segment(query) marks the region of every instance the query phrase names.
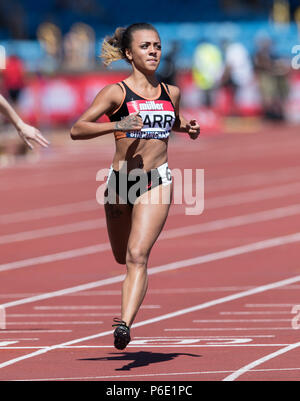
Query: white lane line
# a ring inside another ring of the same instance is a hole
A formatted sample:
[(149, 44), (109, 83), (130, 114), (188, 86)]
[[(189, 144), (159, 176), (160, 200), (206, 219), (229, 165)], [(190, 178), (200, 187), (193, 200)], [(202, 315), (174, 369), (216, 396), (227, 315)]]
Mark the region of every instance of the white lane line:
[[(116, 283), (123, 281), (126, 275), (120, 275), (111, 278), (105, 279), (98, 281), (80, 285), (52, 292), (46, 293), (31, 297), (9, 302), (4, 304), (0, 305), (0, 307), (8, 308), (20, 305), (22, 305), (47, 299), (55, 298), (56, 297), (63, 296), (75, 293), (93, 288), (99, 287)], [(149, 269), (150, 273), (151, 275), (151, 269)]]
[(95, 198), (95, 200), (91, 200), (78, 202), (74, 203), (64, 204), (37, 209), (33, 209), (25, 211), (3, 214), (0, 217), (0, 224), (9, 224), (30, 221), (46, 218), (56, 217), (60, 216), (76, 214), (76, 213), (93, 211), (99, 209), (100, 209), (100, 205), (98, 205)]
[(225, 292), (240, 291), (248, 289), (254, 288), (254, 286), (233, 286), (223, 287), (219, 286), (221, 287), (211, 287), (189, 288), (171, 288), (167, 289), (163, 288), (159, 289), (149, 289), (148, 293), (155, 294), (182, 294), (191, 293), (212, 292)]
[(247, 312), (219, 312), (220, 315), (236, 315), (234, 316), (243, 315), (282, 315), (291, 315), (291, 312), (289, 311), (251, 311)]
[[(97, 203), (96, 200), (90, 200), (67, 204), (65, 204), (43, 208), (4, 214), (0, 215), (0, 224), (9, 224), (28, 221), (37, 220), (45, 218), (55, 217), (74, 214), (81, 212), (87, 212), (96, 210), (100, 210), (102, 206)], [(236, 193), (232, 195), (220, 196), (209, 198), (207, 200), (205, 208), (208, 209), (216, 208), (260, 201), (266, 199), (278, 198), (300, 193), (300, 183), (294, 183), (267, 188), (262, 189)], [(169, 214), (175, 214), (179, 211), (174, 210), (174, 206), (179, 206), (174, 204)], [(183, 209), (178, 212), (183, 213)]]
[[(0, 191), (9, 191), (15, 189), (33, 188), (52, 185), (61, 185), (63, 182), (69, 184), (70, 182), (91, 181), (92, 177), (95, 177), (99, 167), (87, 167), (89, 168), (72, 169), (64, 175), (58, 174), (58, 170), (53, 172), (51, 168), (47, 174), (47, 180), (45, 180), (45, 172), (33, 172), (34, 176), (30, 175), (30, 182), (28, 182), (28, 176), (22, 177), (17, 175), (17, 180), (13, 181), (9, 178), (1, 177), (1, 184)], [(232, 189), (234, 188), (256, 186), (284, 181), (288, 181), (299, 178), (300, 172), (299, 166), (298, 166), (261, 172), (260, 174), (243, 174), (238, 176), (221, 178), (212, 180), (208, 183), (207, 189)]]
[[(55, 306), (35, 306), (34, 309), (37, 310), (99, 310), (116, 309), (120, 309), (120, 305), (80, 305), (82, 306), (76, 305), (57, 305)], [(161, 305), (141, 305), (140, 309), (157, 309), (161, 308)]]
[(273, 170), (268, 172), (262, 172), (258, 174), (245, 174), (237, 176), (221, 178), (213, 179), (209, 180), (206, 185), (206, 191), (218, 190), (228, 190), (238, 188), (252, 187), (261, 185), (274, 183), (282, 181), (288, 181), (297, 180), (300, 175), (300, 170), (299, 166), (286, 168)]
[[(0, 349), (6, 349), (7, 346), (12, 346), (10, 345), (15, 344), (19, 342), (17, 341), (0, 341)], [(37, 348), (35, 347), (29, 347), (27, 348), (32, 349)]]
[[(241, 292), (213, 300), (190, 307), (166, 314), (162, 315), (133, 324), (132, 328), (140, 327), (169, 319), (212, 307), (218, 305), (222, 304), (268, 291), (286, 285), (292, 284), (300, 281), (300, 276), (294, 277), (260, 286), (253, 289)], [(113, 334), (113, 330), (107, 331), (69, 341), (63, 343), (50, 346), (46, 348), (12, 359), (0, 364), (0, 369), (34, 357), (64, 347), (73, 345), (98, 338), (104, 337)]]
[[(48, 178), (45, 182), (45, 172), (37, 172), (34, 170), (22, 177), (16, 173), (17, 179), (13, 183), (11, 179), (4, 176), (1, 177), (1, 186), (0, 191), (5, 191), (14, 189), (18, 189), (23, 187), (27, 189), (39, 186), (49, 185), (49, 179), (54, 184), (58, 184), (73, 181), (80, 181), (90, 179), (95, 176), (100, 167), (92, 167), (77, 169), (72, 168), (63, 176), (48, 166)], [(299, 166), (285, 168), (268, 171), (262, 171), (259, 175), (255, 174), (243, 174), (238, 176), (222, 178), (211, 180), (209, 188), (221, 188), (230, 189), (241, 186), (253, 186), (272, 183), (279, 181), (285, 181), (299, 178), (300, 170)], [(31, 182), (28, 182), (28, 177), (30, 173)], [(25, 178), (26, 184), (23, 183)]]
[(106, 221), (105, 217), (100, 219), (96, 219), (83, 221), (80, 222), (51, 227), (16, 233), (0, 236), (0, 245), (19, 242), (24, 241), (35, 239), (39, 239), (54, 236), (60, 235), (64, 235), (69, 233), (73, 233), (93, 230), (101, 228), (106, 226)]
[(169, 239), (181, 236), (185, 236), (189, 235), (209, 232), (213, 231), (220, 230), (227, 228), (238, 227), (244, 225), (283, 218), (292, 216), (296, 215), (300, 213), (300, 205), (296, 204), (285, 207), (277, 208), (259, 212), (252, 213), (245, 215), (236, 216), (228, 218), (215, 220), (210, 222), (198, 224), (190, 226), (179, 228), (170, 229), (162, 232), (159, 239)]
[[(210, 287), (188, 288), (171, 288), (167, 289), (163, 288), (149, 289), (148, 292), (150, 294), (186, 294), (187, 292), (191, 293), (212, 292), (225, 292), (240, 291), (248, 289), (254, 288), (254, 286), (228, 286), (224, 287), (220, 286), (221, 287)], [(76, 296), (84, 297), (103, 296), (117, 296), (121, 295), (121, 290), (96, 290), (94, 291), (90, 290), (78, 293)], [(21, 298), (39, 295), (42, 293), (0, 293), (0, 299)], [(291, 289), (295, 286), (288, 286), (281, 288), (276, 289), (279, 291), (286, 291)], [(289, 307), (293, 307), (295, 304), (289, 304)], [(74, 296), (74, 294), (69, 294), (70, 297)]]
[[(9, 314), (10, 319), (11, 318), (19, 318), (38, 317), (96, 317), (103, 316), (103, 314), (101, 313), (37, 313), (29, 314), (25, 313), (23, 314), (19, 313), (21, 314)], [(107, 315), (111, 315), (111, 312), (110, 314)], [(120, 309), (120, 308), (121, 307), (117, 308)]]
[[(213, 221), (184, 227), (171, 229), (162, 232), (159, 238), (159, 240), (169, 239), (184, 236), (220, 230), (231, 227), (238, 227), (242, 225), (250, 224), (289, 217), (300, 214), (300, 204), (294, 204), (294, 205), (257, 212)], [(0, 245), (3, 244), (12, 243), (40, 238), (67, 234), (69, 233), (93, 230), (105, 227), (106, 225), (106, 221), (105, 217), (100, 219), (93, 219), (74, 223), (22, 232), (14, 233), (6, 235), (0, 236)]]
[(289, 286), (282, 289), (285, 290), (290, 290), (288, 291), (293, 290), (299, 290), (300, 289), (300, 285), (296, 285), (292, 286)]
[(263, 331), (270, 330), (274, 331), (283, 330), (294, 331), (296, 330), (292, 328), (292, 326), (288, 327), (255, 327), (251, 328), (247, 327), (225, 328), (226, 327), (212, 328), (174, 328), (164, 329), (164, 331), (170, 331), (174, 332), (178, 331), (182, 332), (187, 331), (195, 332), (194, 331), (246, 331)]
[(290, 308), (296, 305), (291, 303), (289, 304), (246, 304), (245, 307), (257, 308), (269, 308), (267, 307), (274, 308), (279, 308), (286, 307)]
[(93, 168), (79, 169), (75, 169), (64, 175), (55, 173), (56, 174), (51, 175), (47, 172), (47, 179), (45, 179), (45, 174), (43, 173), (35, 176), (29, 179), (22, 177), (15, 182), (10, 179), (8, 179), (1, 184), (0, 191), (2, 192), (15, 190), (16, 191), (40, 188), (43, 187), (57, 186), (58, 187), (61, 185), (68, 185), (82, 181), (86, 183), (91, 181), (92, 177), (95, 177), (98, 170), (99, 170), (98, 166)]
[[(153, 344), (149, 345), (145, 344), (142, 344), (143, 349), (146, 348), (161, 348), (165, 349), (170, 348), (225, 348), (248, 347), (285, 347), (291, 344), (183, 344), (169, 345), (163, 344), (159, 345)], [(0, 349), (7, 350), (43, 350), (48, 348), (48, 346), (10, 346), (9, 342), (7, 345), (6, 345), (0, 341)], [(114, 345), (88, 345), (86, 346), (63, 346), (59, 347), (60, 350), (69, 349), (114, 349)], [(125, 348), (141, 348), (141, 343), (136, 345), (129, 345)], [(19, 341), (15, 341), (16, 344)]]
[[(83, 292), (76, 294), (76, 296), (82, 296), (86, 297), (102, 295), (121, 295), (121, 290), (106, 290), (100, 291), (91, 291)], [(30, 297), (39, 295), (42, 293), (13, 293), (7, 294), (4, 293), (0, 294), (0, 299), (7, 299), (14, 298), (12, 299), (19, 298)], [(70, 297), (75, 295), (75, 294), (69, 294)], [(241, 289), (245, 289), (247, 288), (243, 288)]]
[(37, 294), (29, 293), (15, 293), (7, 294), (3, 293), (1, 294), (0, 295), (0, 299), (2, 298), (6, 299), (7, 298), (18, 298), (23, 297), (36, 295)]
[(248, 191), (231, 195), (219, 196), (215, 198), (211, 198), (206, 200), (205, 209), (220, 208), (220, 207), (237, 205), (250, 203), (268, 199), (285, 197), (289, 195), (295, 195), (300, 193), (300, 184), (294, 183), (290, 184), (274, 187), (272, 189), (264, 188), (264, 189)]
[[(220, 292), (225, 292), (240, 291), (249, 289), (254, 288), (253, 284), (252, 286), (221, 286), (217, 287), (181, 288), (161, 288), (149, 289), (148, 292), (150, 294), (157, 294), (161, 295), (168, 294), (182, 294), (186, 295), (187, 292), (192, 293), (197, 293)], [(92, 297), (93, 296), (106, 296), (108, 295), (113, 296), (117, 296), (121, 295), (121, 290), (96, 290), (94, 291), (90, 290), (88, 291), (79, 293), (78, 296)], [(28, 293), (23, 295), (19, 294), (0, 294), (0, 298), (16, 298), (28, 296), (39, 295), (37, 294), (32, 294)], [(288, 291), (293, 290), (295, 286), (286, 286), (286, 287), (275, 289), (278, 291)], [(292, 304), (290, 306), (292, 307), (296, 304)], [(72, 296), (72, 294), (69, 295)]]
[(5, 271), (27, 267), (29, 267), (59, 261), (71, 259), (75, 258), (94, 254), (112, 249), (109, 243), (102, 243), (104, 244), (95, 245), (82, 248), (73, 249), (68, 251), (59, 252), (59, 253), (30, 258), (28, 259), (7, 263), (0, 265), (0, 272)]
[(290, 319), (211, 319), (207, 320), (195, 320), (192, 322), (197, 323), (240, 323), (244, 322), (255, 323), (260, 323), (285, 322), (289, 322), (292, 320)]
[(294, 344), (291, 344), (279, 350), (257, 360), (249, 364), (245, 365), (245, 366), (226, 377), (223, 381), (233, 381), (235, 380), (245, 373), (249, 372), (252, 369), (268, 361), (286, 353), (299, 347), (300, 347), (300, 342), (298, 342)]
[(0, 330), (2, 330), (6, 329), (6, 310), (0, 306)]
[(40, 340), (40, 338), (1, 338), (1, 341), (35, 341)]
[[(257, 242), (226, 250), (212, 253), (205, 255), (179, 261), (155, 267), (149, 268), (148, 275), (164, 272), (197, 265), (228, 258), (253, 252), (267, 249), (283, 245), (295, 243), (300, 241), (300, 233), (293, 234), (281, 237), (277, 237), (262, 241)], [(60, 290), (31, 297), (2, 304), (0, 307), (7, 308), (14, 306), (21, 305), (42, 300), (56, 297), (95, 288), (106, 285), (122, 282), (125, 278), (125, 274), (105, 279)], [(94, 252), (94, 248), (90, 251)]]
[[(92, 314), (33, 314), (29, 315), (25, 314), (9, 314), (9, 318), (33, 317), (37, 316), (38, 317), (61, 317), (66, 316), (64, 317), (71, 316), (89, 316), (108, 317), (108, 316), (112, 317), (112, 312), (100, 312), (102, 313)], [(117, 313), (116, 310), (115, 313)], [(117, 312), (120, 313), (120, 311)]]
[[(165, 377), (174, 376), (178, 376), (201, 375), (210, 375), (225, 374), (232, 373), (232, 370), (228, 370), (224, 371), (210, 371), (188, 372), (182, 372), (158, 373), (154, 373), (134, 375), (124, 375), (104, 376), (82, 377), (56, 378), (34, 379), (24, 379), (24, 381), (56, 381), (68, 381), (75, 380), (73, 381), (85, 380), (108, 379), (132, 378), (145, 377), (160, 377), (167, 376)], [(258, 369), (252, 371), (254, 372), (262, 372), (260, 373), (269, 372), (298, 371), (300, 368), (291, 368), (269, 369)], [(15, 381), (23, 381), (21, 380), (12, 380)]]
[(49, 333), (70, 333), (74, 331), (69, 329), (65, 330), (50, 330), (38, 329), (34, 329), (32, 330), (6, 330), (2, 332), (0, 330), (0, 335), (13, 334), (23, 334), (28, 333), (33, 334), (40, 333), (38, 334)]
[[(170, 229), (162, 232), (162, 233), (158, 239), (158, 241), (191, 235), (198, 233), (210, 232), (227, 228), (238, 227), (244, 224), (251, 224), (263, 221), (271, 220), (285, 217), (300, 213), (300, 205), (292, 205), (290, 206), (241, 216), (237, 216), (232, 218), (223, 219), (197, 225), (189, 226), (177, 229)], [(85, 247), (48, 255), (26, 259), (14, 262), (5, 263), (0, 265), (0, 272), (15, 269), (47, 263), (54, 261), (64, 260), (77, 257), (103, 252), (111, 249), (110, 243), (104, 243), (102, 244)]]
[(171, 339), (179, 339), (183, 338), (184, 339), (188, 338), (195, 339), (208, 339), (206, 340), (215, 339), (226, 339), (247, 338), (245, 339), (254, 338), (273, 338), (276, 336), (274, 335), (255, 335), (247, 336), (243, 335), (223, 336), (216, 336), (210, 335), (204, 336), (200, 336), (196, 335), (198, 336), (171, 336), (173, 337), (167, 336), (147, 337), (135, 336), (134, 339), (166, 339), (164, 338)]
[(30, 322), (26, 321), (16, 322), (10, 322), (6, 322), (7, 327), (8, 326), (23, 325), (21, 326), (30, 325), (78, 325), (98, 325), (103, 324), (103, 321), (44, 321)]

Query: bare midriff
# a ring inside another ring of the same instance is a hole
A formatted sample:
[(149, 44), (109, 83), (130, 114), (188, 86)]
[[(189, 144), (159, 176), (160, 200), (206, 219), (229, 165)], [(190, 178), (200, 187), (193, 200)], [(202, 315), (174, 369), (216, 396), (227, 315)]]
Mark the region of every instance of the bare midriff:
[(145, 171), (149, 171), (167, 162), (168, 158), (167, 156), (168, 142), (168, 138), (160, 140), (156, 139), (145, 139), (127, 138), (116, 140), (116, 151), (112, 163), (114, 171), (118, 171), (121, 169), (125, 162), (127, 162), (127, 166), (128, 172), (137, 168), (142, 169)]

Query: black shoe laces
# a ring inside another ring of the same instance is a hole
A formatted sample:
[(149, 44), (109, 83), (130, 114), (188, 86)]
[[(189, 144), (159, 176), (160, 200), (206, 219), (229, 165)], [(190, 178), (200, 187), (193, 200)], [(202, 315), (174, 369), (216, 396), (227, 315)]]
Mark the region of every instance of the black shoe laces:
[(129, 330), (129, 328), (126, 324), (126, 322), (118, 318), (114, 318), (113, 321), (117, 324), (113, 324), (112, 327), (114, 327), (123, 326)]

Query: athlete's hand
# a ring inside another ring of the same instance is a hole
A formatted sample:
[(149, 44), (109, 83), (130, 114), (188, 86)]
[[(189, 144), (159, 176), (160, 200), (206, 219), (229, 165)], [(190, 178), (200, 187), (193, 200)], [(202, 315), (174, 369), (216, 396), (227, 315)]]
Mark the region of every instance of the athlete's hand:
[(197, 139), (200, 133), (200, 127), (198, 123), (194, 118), (193, 120), (189, 120), (191, 121), (187, 124), (187, 133), (189, 134), (190, 138), (194, 140)]
[(49, 143), (43, 136), (39, 130), (34, 127), (29, 125), (25, 123), (24, 123), (17, 129), (18, 133), (21, 138), (27, 145), (30, 149), (33, 149), (33, 145), (29, 141), (33, 141), (37, 143), (43, 147), (48, 147)]
[(116, 122), (115, 129), (118, 131), (138, 131), (142, 129), (143, 127), (143, 121), (141, 117), (138, 112), (131, 114), (124, 118), (120, 121)]

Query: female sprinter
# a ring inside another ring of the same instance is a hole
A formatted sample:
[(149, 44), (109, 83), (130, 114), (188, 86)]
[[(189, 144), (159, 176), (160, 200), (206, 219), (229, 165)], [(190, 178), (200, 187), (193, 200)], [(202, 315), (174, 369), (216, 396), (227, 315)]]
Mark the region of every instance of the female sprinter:
[[(157, 80), (155, 73), (161, 60), (161, 41), (158, 33), (152, 25), (144, 23), (138, 23), (125, 28), (118, 28), (113, 36), (104, 39), (101, 56), (105, 65), (122, 58), (131, 64), (132, 74), (122, 82), (110, 85), (101, 90), (90, 107), (71, 128), (71, 139), (90, 139), (113, 132), (115, 136), (116, 150), (108, 177), (106, 194), (113, 188), (115, 199), (106, 201), (105, 206), (108, 232), (114, 256), (117, 262), (127, 266), (127, 272), (122, 289), (122, 320), (115, 319), (114, 345), (118, 349), (124, 349), (130, 341), (130, 328), (146, 294), (147, 286), (147, 265), (150, 252), (163, 227), (167, 217), (172, 197), (172, 180), (167, 161), (168, 138), (171, 130), (186, 132), (193, 140), (199, 136), (200, 129), (196, 120), (186, 121), (179, 112), (180, 91), (177, 87), (164, 85)], [(138, 181), (142, 182), (144, 178), (144, 187), (139, 189), (133, 198), (131, 189)], [(136, 182), (130, 175), (136, 169), (144, 172), (144, 177), (136, 176)], [(110, 122), (97, 123), (98, 118), (104, 114), (109, 117)], [(151, 193), (156, 196), (156, 203), (148, 201)], [(127, 191), (124, 196), (124, 190), (127, 186)]]
[(15, 127), (19, 135), (29, 148), (34, 148), (30, 142), (31, 140), (35, 142), (44, 147), (48, 147), (49, 143), (42, 135), (39, 130), (25, 123), (19, 116), (13, 108), (5, 99), (1, 94), (0, 97), (0, 112), (5, 115), (5, 116)]

